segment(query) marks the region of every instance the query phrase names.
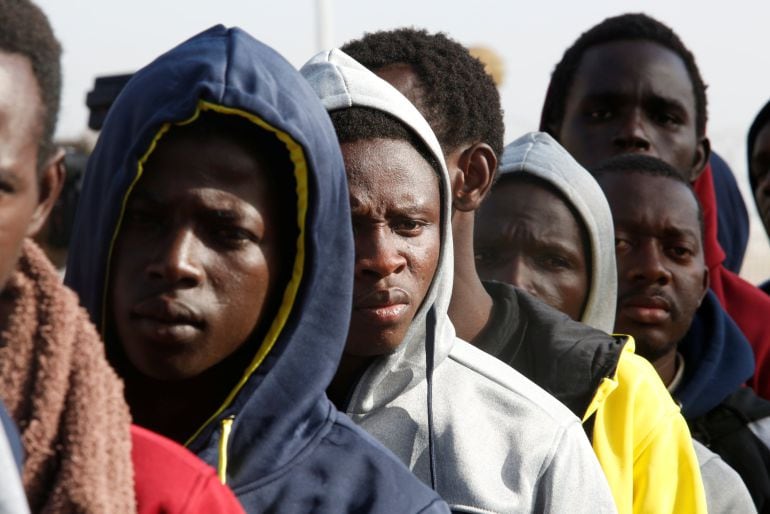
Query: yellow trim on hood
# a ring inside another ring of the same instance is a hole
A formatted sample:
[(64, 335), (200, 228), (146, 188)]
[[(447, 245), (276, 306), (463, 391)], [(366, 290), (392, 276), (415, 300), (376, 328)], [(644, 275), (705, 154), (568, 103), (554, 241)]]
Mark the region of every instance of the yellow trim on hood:
[(143, 174), (146, 162), (160, 140), (172, 126), (186, 125), (196, 120), (203, 111), (210, 110), (223, 114), (240, 116), (247, 119), (262, 129), (274, 134), (286, 147), (294, 167), (298, 211), (297, 212), (298, 233), (295, 259), (291, 277), (284, 292), (280, 307), (267, 333), (253, 359), (236, 385), (227, 396), (222, 404), (193, 434), (184, 444), (188, 445), (230, 405), (251, 376), (262, 363), (275, 344), (287, 322), (295, 302), (304, 273), (306, 220), (308, 207), (308, 167), (303, 148), (291, 135), (273, 126), (258, 116), (246, 111), (199, 100), (194, 114), (187, 119), (177, 122), (168, 122), (162, 125), (138, 163), (136, 176), (129, 186), (124, 196), (108, 253), (102, 307), (102, 334), (106, 341), (106, 311), (110, 270), (114, 249), (130, 195)]

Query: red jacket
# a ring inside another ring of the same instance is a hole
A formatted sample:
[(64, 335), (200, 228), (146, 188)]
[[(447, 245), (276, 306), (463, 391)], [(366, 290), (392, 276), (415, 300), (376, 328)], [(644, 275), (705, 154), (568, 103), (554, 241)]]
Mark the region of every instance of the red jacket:
[(723, 307), (736, 323), (752, 345), (755, 358), (755, 374), (749, 383), (760, 396), (770, 400), (770, 297), (753, 285), (723, 267), (725, 255), (717, 240), (717, 205), (710, 163), (693, 185), (702, 207), (705, 225), (704, 244), (705, 261), (710, 273), (711, 288), (719, 299)]
[(220, 483), (213, 468), (209, 466), (183, 447), (172, 441), (133, 424), (131, 428), (132, 444), (132, 459), (134, 467), (135, 490), (138, 514), (225, 513), (234, 513), (243, 514), (244, 510), (230, 489)]

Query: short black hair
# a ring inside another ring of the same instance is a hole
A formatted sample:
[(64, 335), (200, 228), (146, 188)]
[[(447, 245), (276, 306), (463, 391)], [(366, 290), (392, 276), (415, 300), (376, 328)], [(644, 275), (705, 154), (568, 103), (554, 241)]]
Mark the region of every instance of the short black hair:
[(46, 160), (53, 154), (55, 146), (53, 140), (59, 109), (61, 90), (61, 47), (54, 35), (48, 19), (39, 7), (28, 0), (0, 0), (0, 50), (4, 52), (20, 54), (29, 60), (38, 86), (41, 103), (42, 136), (38, 144), (38, 168), (42, 168)]
[(705, 223), (702, 208), (697, 195), (691, 183), (679, 172), (672, 166), (660, 159), (648, 155), (638, 154), (620, 154), (605, 160), (589, 171), (597, 179), (605, 175), (623, 174), (627, 175), (634, 174), (667, 178), (684, 185), (691, 192), (697, 207), (697, 216), (703, 241), (705, 232)]
[(376, 70), (393, 64), (404, 64), (410, 66), (420, 81), (422, 105), (415, 105), (435, 132), (445, 156), (464, 144), (482, 142), (489, 145), (499, 158), (503, 149), (504, 125), (499, 93), (493, 80), (481, 62), (470, 54), (467, 48), (442, 33), (430, 34), (426, 31), (412, 28), (403, 28), (394, 30), (367, 33), (360, 39), (348, 42), (341, 49), (370, 70)]
[(757, 137), (761, 131), (770, 121), (770, 101), (768, 101), (759, 112), (753, 121), (750, 127), (747, 138), (747, 152), (749, 176), (749, 180), (752, 192), (754, 192), (757, 186), (756, 180), (751, 172), (751, 165), (753, 152)]
[(411, 129), (402, 122), (388, 113), (376, 109), (358, 106), (331, 111), (330, 116), (340, 144), (368, 139), (390, 139), (404, 141), (410, 144), (431, 166), (440, 178), (442, 174), (442, 168), (436, 157), (423, 140)]
[(685, 65), (692, 84), (695, 100), (696, 120), (696, 131), (699, 136), (705, 135), (707, 116), (707, 105), (706, 88), (693, 54), (685, 46), (681, 40), (671, 28), (657, 20), (642, 13), (629, 13), (606, 19), (582, 34), (565, 53), (554, 69), (547, 91), (541, 115), (540, 130), (548, 132), (556, 138), (565, 114), (566, 103), (574, 78), (584, 54), (588, 49), (603, 44), (626, 40), (640, 40), (656, 43), (670, 50), (679, 56)]

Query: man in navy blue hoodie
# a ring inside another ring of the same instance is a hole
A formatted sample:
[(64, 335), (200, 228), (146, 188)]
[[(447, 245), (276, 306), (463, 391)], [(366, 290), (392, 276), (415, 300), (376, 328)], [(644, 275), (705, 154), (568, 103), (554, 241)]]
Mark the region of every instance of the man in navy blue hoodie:
[(217, 470), (249, 512), (446, 512), (446, 506), (387, 451), (334, 408), (325, 395), (345, 343), (352, 293), (353, 247), (344, 168), (333, 129), (323, 107), (299, 74), (278, 54), (240, 30), (216, 26), (173, 49), (136, 73), (112, 107), (88, 166), (68, 266), (67, 282), (75, 289), (104, 337), (109, 357), (126, 382), (127, 399), (137, 422), (184, 443)]
[[(618, 305), (615, 323), (615, 332), (631, 334), (636, 340), (638, 353), (651, 361), (669, 390), (680, 405), (694, 438), (718, 454), (741, 475), (759, 512), (767, 512), (770, 508), (770, 402), (760, 398), (750, 389), (741, 387), (753, 372), (753, 356), (748, 342), (736, 325), (720, 308), (715, 295), (708, 290), (709, 278), (703, 251), (703, 216), (691, 185), (671, 166), (656, 158), (639, 155), (621, 155), (608, 160), (595, 169), (594, 173), (609, 202), (614, 221), (618, 275)], [(695, 317), (695, 311), (709, 315)]]

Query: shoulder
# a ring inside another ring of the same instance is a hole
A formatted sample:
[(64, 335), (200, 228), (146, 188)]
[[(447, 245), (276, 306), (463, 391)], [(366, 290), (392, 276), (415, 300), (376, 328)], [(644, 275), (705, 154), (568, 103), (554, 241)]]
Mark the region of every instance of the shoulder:
[(243, 513), (243, 509), (230, 490), (219, 482), (214, 470), (182, 446), (164, 437), (137, 426), (131, 426), (132, 458), (134, 468), (137, 509), (139, 513), (191, 513), (205, 511), (229, 513)]
[(478, 393), (489, 392), (496, 392), (497, 400), (488, 404), (490, 408), (509, 409), (514, 403), (519, 410), (524, 409), (548, 418), (563, 427), (576, 422), (577, 418), (564, 405), (543, 389), (510, 366), (466, 342), (458, 338), (448, 358), (446, 373), (450, 379), (455, 376), (453, 389), (470, 388)]
[(692, 441), (700, 468), (707, 502), (708, 511), (713, 514), (739, 512), (752, 512), (756, 511), (750, 494), (739, 474), (722, 460), (718, 455), (708, 449), (697, 441)]

